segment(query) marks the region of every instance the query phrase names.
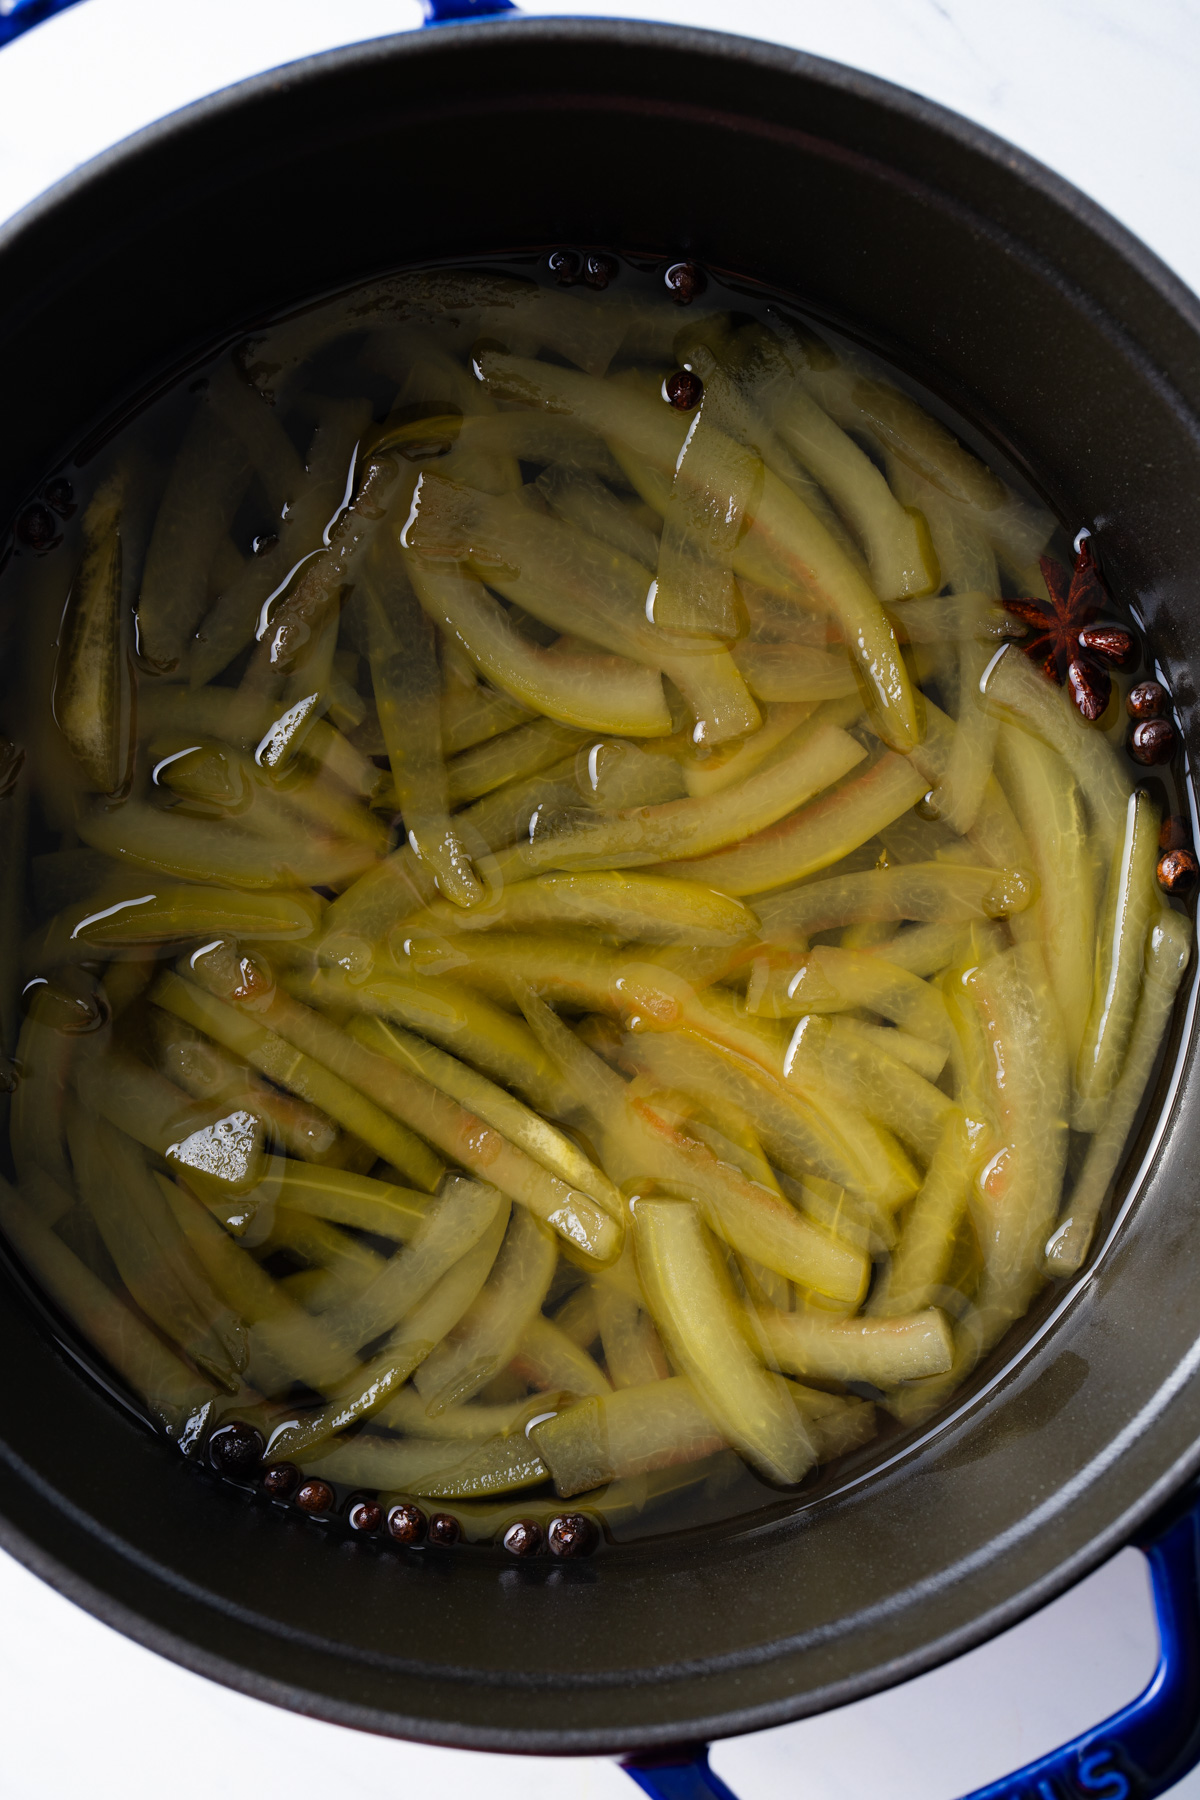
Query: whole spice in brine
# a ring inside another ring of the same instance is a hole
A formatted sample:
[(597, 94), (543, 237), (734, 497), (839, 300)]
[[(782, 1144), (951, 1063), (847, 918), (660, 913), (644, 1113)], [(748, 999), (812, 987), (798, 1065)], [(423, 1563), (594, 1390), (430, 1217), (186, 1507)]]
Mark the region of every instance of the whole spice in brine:
[(542, 1547), (543, 1535), (540, 1527), (535, 1521), (521, 1520), (513, 1523), (505, 1531), (503, 1537), (503, 1546), (511, 1554), (518, 1557), (524, 1557), (536, 1554)]
[(666, 271), (664, 277), (665, 284), (677, 304), (687, 304), (704, 292), (707, 284), (703, 271), (693, 262), (685, 261), (671, 265)]
[(1140, 721), (1135, 725), (1129, 740), (1130, 755), (1141, 765), (1150, 766), (1166, 763), (1172, 758), (1176, 747), (1176, 735), (1173, 725), (1166, 719), (1153, 718)]
[(1048, 602), (1030, 597), (1006, 599), (1003, 606), (1029, 628), (1031, 634), (1021, 647), (1031, 659), (1040, 661), (1045, 674), (1061, 686), (1065, 680), (1076, 707), (1090, 723), (1102, 716), (1111, 695), (1110, 667), (1127, 667), (1137, 651), (1132, 633), (1120, 626), (1095, 624), (1100, 612), (1111, 604), (1092, 551), (1090, 538), (1083, 539), (1071, 574), (1053, 557), (1043, 556), (1038, 560), (1049, 598)]
[(383, 1512), (377, 1501), (367, 1498), (360, 1498), (351, 1503), (347, 1513), (348, 1524), (357, 1533), (372, 1534), (378, 1531), (383, 1521)]
[(407, 1545), (418, 1544), (425, 1539), (428, 1527), (428, 1521), (423, 1511), (417, 1506), (407, 1503), (401, 1503), (392, 1507), (387, 1516), (387, 1531), (391, 1538), (399, 1543)]
[(575, 1558), (590, 1554), (597, 1544), (597, 1531), (593, 1522), (583, 1514), (565, 1514), (552, 1520), (548, 1532), (548, 1546), (552, 1554), (561, 1558)]
[(300, 1471), (291, 1463), (277, 1463), (269, 1466), (264, 1472), (262, 1478), (262, 1486), (271, 1498), (279, 1500), (289, 1499), (295, 1490), (300, 1480)]
[(332, 1511), (335, 1503), (335, 1497), (332, 1488), (324, 1481), (317, 1479), (308, 1479), (302, 1483), (295, 1496), (295, 1503), (302, 1511), (312, 1514), (320, 1514)]
[(1168, 692), (1158, 681), (1145, 681), (1132, 687), (1126, 697), (1126, 709), (1130, 717), (1139, 720), (1161, 717), (1168, 711), (1170, 702)]
[(1195, 887), (1200, 870), (1195, 854), (1187, 848), (1177, 848), (1166, 851), (1159, 859), (1157, 866), (1157, 878), (1162, 889), (1169, 894), (1181, 896), (1188, 894)]
[(249, 1472), (260, 1464), (265, 1450), (263, 1435), (255, 1428), (242, 1422), (233, 1422), (214, 1431), (208, 1442), (208, 1455), (211, 1466), (221, 1474), (238, 1475)]
[(58, 542), (60, 530), (58, 521), (48, 507), (40, 502), (34, 502), (25, 509), (18, 518), (16, 528), (18, 540), (27, 548), (39, 553), (47, 551)]
[(680, 369), (669, 375), (663, 383), (664, 398), (677, 410), (690, 411), (699, 405), (703, 398), (704, 392), (702, 379), (690, 369)]

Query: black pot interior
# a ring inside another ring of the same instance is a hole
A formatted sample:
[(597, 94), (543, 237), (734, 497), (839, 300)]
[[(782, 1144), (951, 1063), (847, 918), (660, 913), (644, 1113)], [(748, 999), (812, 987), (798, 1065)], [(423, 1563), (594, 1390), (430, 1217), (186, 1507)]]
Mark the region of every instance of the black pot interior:
[[(0, 241), (0, 348), (6, 428), (0, 440), (0, 520), (90, 428), (223, 335), (284, 306), (396, 265), (565, 243), (688, 256), (795, 295), (887, 354), (978, 423), (1035, 483), (1064, 522), (1096, 528), (1115, 587), (1143, 618), (1194, 747), (1199, 626), (1190, 584), (1200, 560), (1200, 310), (1153, 259), (1072, 191), (980, 132), (882, 84), (783, 50), (656, 27), (512, 21), (385, 40), (263, 78), (152, 130), (42, 202)], [(355, 1726), (476, 1747), (560, 1752), (628, 1748), (745, 1730), (824, 1708), (917, 1672), (1014, 1620), (1114, 1547), (1198, 1460), (1200, 1328), (1194, 1273), (1200, 1178), (1191, 1150), (1199, 1105), (1190, 1009), (1180, 1022), (1125, 1182), (1136, 1201), (1073, 1291), (1051, 1298), (948, 1418), (816, 1501), (765, 1519), (608, 1550), (586, 1565), (504, 1567), (488, 1555), (386, 1551), (272, 1509), (186, 1465), (51, 1341), (27, 1292), (6, 1276), (0, 1296), (0, 1352), (11, 1377), (0, 1399), (0, 1515), (6, 1545), (83, 1605), (166, 1654), (248, 1692)]]

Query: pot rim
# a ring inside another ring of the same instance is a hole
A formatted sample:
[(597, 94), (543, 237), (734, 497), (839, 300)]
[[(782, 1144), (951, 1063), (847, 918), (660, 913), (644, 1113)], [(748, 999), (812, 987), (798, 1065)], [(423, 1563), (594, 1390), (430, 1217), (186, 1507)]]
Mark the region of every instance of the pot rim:
[(672, 47), (812, 77), (827, 87), (895, 113), (951, 138), (1037, 190), (1107, 244), (1182, 315), (1193, 331), (1200, 335), (1200, 296), (1131, 230), (1075, 184), (1005, 138), (960, 113), (903, 86), (838, 61), (764, 39), (704, 28), (619, 18), (532, 16), (516, 11), (510, 14), (413, 28), (317, 52), (246, 77), (176, 109), (119, 140), (54, 183), (0, 225), (0, 258), (20, 235), (90, 185), (193, 124), (203, 123), (279, 89), (397, 51), (417, 56), (465, 41), (473, 45), (489, 37), (506, 38), (516, 30), (549, 43), (597, 37), (616, 44)]

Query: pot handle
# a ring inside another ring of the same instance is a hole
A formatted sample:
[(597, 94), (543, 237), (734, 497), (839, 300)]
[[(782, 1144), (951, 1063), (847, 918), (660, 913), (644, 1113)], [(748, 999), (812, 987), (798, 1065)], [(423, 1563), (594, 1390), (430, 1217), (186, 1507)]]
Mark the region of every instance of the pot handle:
[[(1147, 1688), (1129, 1705), (1067, 1745), (968, 1796), (964, 1800), (1152, 1800), (1178, 1783), (1200, 1760), (1200, 1484), (1194, 1484), (1134, 1540), (1149, 1562), (1160, 1648), (1157, 1667)], [(651, 1800), (736, 1800), (729, 1789), (709, 1768), (707, 1745), (661, 1757), (633, 1757), (623, 1765)]]
[(0, 49), (34, 26), (75, 4), (78, 0), (9, 0), (8, 6), (0, 11)]
[(738, 1800), (709, 1766), (707, 1744), (693, 1750), (686, 1747), (662, 1758), (627, 1758), (622, 1765), (635, 1782), (654, 1800)]
[[(505, 14), (519, 11), (513, 0), (420, 0), (425, 16), (423, 24), (429, 26)], [(72, 0), (61, 0), (68, 5)]]
[[(79, 0), (9, 0), (9, 5), (0, 12), (0, 48), (34, 26), (75, 4)], [(424, 25), (433, 25), (518, 11), (512, 0), (420, 0), (425, 14)]]

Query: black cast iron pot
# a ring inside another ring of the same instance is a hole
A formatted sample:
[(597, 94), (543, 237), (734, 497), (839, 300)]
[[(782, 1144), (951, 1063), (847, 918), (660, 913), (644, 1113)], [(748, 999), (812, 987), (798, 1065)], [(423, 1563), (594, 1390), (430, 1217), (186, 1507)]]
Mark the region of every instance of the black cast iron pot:
[[(785, 49), (661, 26), (499, 19), (373, 42), (268, 74), (157, 124), (60, 186), (0, 235), (0, 523), (93, 422), (243, 322), (397, 264), (562, 243), (688, 256), (795, 294), (889, 355), (990, 432), (1071, 526), (1093, 526), (1116, 588), (1140, 610), (1194, 750), (1200, 639), (1200, 305), (1146, 250), (1076, 192), (987, 133), (884, 83)], [(1049, 1598), (1124, 1543), (1200, 1465), (1200, 1084), (1191, 1009), (1176, 1024), (1154, 1110), (1125, 1172), (1129, 1201), (1083, 1278), (1049, 1302), (944, 1420), (851, 1484), (783, 1515), (605, 1552), (585, 1565), (503, 1567), (480, 1553), (377, 1553), (200, 1478), (114, 1401), (47, 1335), (17, 1282), (0, 1280), (0, 1402), (0, 1540), (27, 1565), (109, 1623), (174, 1659), (250, 1694), (348, 1725), (466, 1747), (576, 1753), (667, 1747), (789, 1720), (870, 1693), (976, 1644)]]

